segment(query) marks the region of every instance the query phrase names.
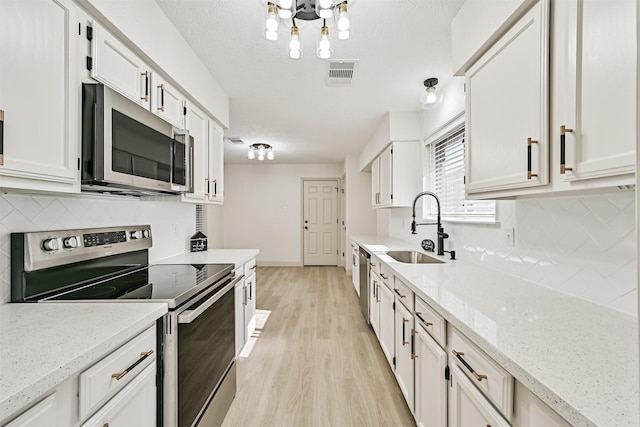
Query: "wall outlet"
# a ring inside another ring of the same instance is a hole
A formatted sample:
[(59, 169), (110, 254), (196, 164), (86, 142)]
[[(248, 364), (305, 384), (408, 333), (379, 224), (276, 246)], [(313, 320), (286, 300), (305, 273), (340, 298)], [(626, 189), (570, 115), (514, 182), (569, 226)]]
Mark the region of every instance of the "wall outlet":
[(515, 245), (515, 228), (513, 227), (508, 227), (503, 229), (503, 241), (506, 246), (509, 246), (514, 247)]

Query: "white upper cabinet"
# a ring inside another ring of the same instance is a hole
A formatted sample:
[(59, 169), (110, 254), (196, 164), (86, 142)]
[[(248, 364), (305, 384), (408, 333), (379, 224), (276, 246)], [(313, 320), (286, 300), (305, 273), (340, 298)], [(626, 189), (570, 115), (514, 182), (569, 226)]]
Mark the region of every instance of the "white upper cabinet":
[(491, 191), (546, 185), (549, 181), (548, 162), (548, 43), (549, 3), (545, 0), (541, 0), (519, 20), (466, 72), (466, 148), (467, 152), (466, 189), (468, 195)]
[(209, 144), (208, 167), (208, 180), (207, 193), (209, 202), (216, 204), (222, 204), (224, 200), (224, 162), (223, 139), (223, 132), (222, 128), (211, 120), (209, 122)]
[(3, 159), (0, 163), (0, 187), (33, 190), (73, 192), (79, 192), (78, 152), (79, 148), (81, 87), (78, 74), (83, 64), (79, 58), (78, 9), (71, 0), (43, 1), (3, 0), (0, 6), (0, 110), (4, 111), (3, 136)]
[[(637, 0), (613, 0), (605, 2), (597, 0), (574, 0), (553, 3), (553, 11), (557, 24), (553, 29), (555, 51), (552, 59), (553, 97), (552, 136), (554, 143), (554, 171), (561, 180), (572, 182), (567, 188), (578, 188), (599, 185), (634, 184), (637, 110)], [(616, 177), (620, 182), (605, 181), (592, 179)]]
[(206, 201), (207, 197), (208, 152), (209, 148), (209, 120), (206, 114), (192, 103), (188, 102), (186, 108), (187, 112), (185, 119), (186, 128), (194, 139), (193, 144), (193, 192), (182, 195), (184, 201), (193, 201), (199, 203)]
[(152, 90), (151, 85), (151, 68), (119, 40), (94, 21), (93, 25), (92, 58), (93, 63), (91, 71), (91, 77), (116, 91), (149, 110), (151, 105)]
[(185, 97), (170, 84), (156, 73), (152, 73), (151, 84), (151, 111), (176, 127), (180, 129), (185, 128), (185, 107), (186, 101)]
[(405, 142), (393, 142), (388, 146), (376, 157), (371, 165), (372, 169), (372, 204), (374, 208), (391, 207), (411, 207), (414, 198), (422, 189), (421, 153), (419, 141), (409, 141)]

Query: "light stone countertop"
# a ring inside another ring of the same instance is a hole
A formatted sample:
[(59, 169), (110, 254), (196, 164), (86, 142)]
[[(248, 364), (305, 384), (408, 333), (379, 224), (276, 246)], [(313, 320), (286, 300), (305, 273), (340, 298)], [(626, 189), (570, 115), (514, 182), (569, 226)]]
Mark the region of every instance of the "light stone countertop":
[(231, 263), (238, 267), (242, 265), (246, 262), (256, 257), (259, 253), (259, 249), (208, 249), (207, 251), (197, 252), (191, 252), (162, 259), (155, 262), (155, 264), (212, 264)]
[(49, 303), (10, 303), (0, 305), (0, 422), (33, 404), (42, 396), (72, 376), (76, 375), (150, 326), (167, 312), (167, 305), (163, 303), (120, 303), (110, 302), (104, 303), (53, 302)]
[(445, 264), (414, 265), (397, 262), (384, 253), (389, 250), (420, 250), (412, 244), (398, 239), (374, 236), (352, 236), (353, 240), (386, 263), (396, 276), (408, 285), (433, 308), (548, 405), (575, 426), (624, 426), (635, 427), (639, 425), (638, 340), (637, 318), (553, 290), (461, 259), (449, 261), (447, 255)]

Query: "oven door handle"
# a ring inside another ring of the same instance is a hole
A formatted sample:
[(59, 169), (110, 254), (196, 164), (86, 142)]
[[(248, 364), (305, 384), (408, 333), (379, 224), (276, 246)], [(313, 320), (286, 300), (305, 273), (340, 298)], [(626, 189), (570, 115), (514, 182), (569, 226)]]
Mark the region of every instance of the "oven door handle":
[(183, 324), (187, 324), (193, 321), (201, 314), (209, 308), (215, 303), (224, 295), (229, 291), (234, 289), (235, 285), (244, 277), (240, 276), (235, 278), (228, 284), (218, 292), (216, 293), (210, 298), (193, 310), (186, 310), (178, 315), (178, 323)]

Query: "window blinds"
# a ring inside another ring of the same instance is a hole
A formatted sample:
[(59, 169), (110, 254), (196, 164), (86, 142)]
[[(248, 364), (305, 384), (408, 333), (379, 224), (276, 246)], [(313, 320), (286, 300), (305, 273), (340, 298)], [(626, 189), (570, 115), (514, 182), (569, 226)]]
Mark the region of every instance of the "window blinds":
[[(495, 217), (495, 201), (477, 200), (465, 200), (464, 180), (465, 174), (465, 130), (463, 126), (456, 129), (441, 139), (427, 145), (426, 152), (427, 171), (429, 176), (425, 176), (425, 187), (436, 194), (440, 200), (442, 217), (452, 219), (466, 217)], [(427, 199), (425, 208), (433, 215), (437, 214), (435, 201)]]

